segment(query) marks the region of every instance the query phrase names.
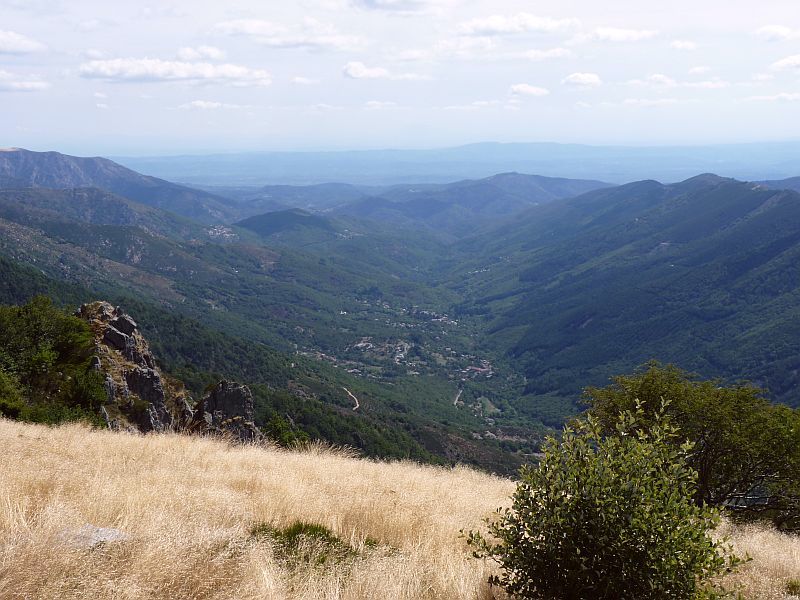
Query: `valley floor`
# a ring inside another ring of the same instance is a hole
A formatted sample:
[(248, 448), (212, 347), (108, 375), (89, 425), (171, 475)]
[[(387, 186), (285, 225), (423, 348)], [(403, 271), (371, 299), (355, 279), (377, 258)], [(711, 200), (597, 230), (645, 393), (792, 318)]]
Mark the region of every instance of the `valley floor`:
[[(0, 598), (90, 598), (94, 600), (138, 598), (291, 599), (488, 599), (505, 597), (485, 583), (492, 566), (472, 558), (458, 531), (474, 529), (499, 506), (506, 505), (514, 483), (465, 468), (445, 469), (400, 462), (386, 463), (353, 458), (346, 452), (315, 448), (300, 452), (257, 447), (232, 447), (218, 440), (176, 435), (131, 435), (94, 430), (76, 425), (49, 428), (0, 420)], [(735, 577), (748, 599), (793, 598), (783, 593), (787, 580), (800, 574), (800, 539), (753, 527), (728, 531), (739, 549), (754, 557)], [(349, 548), (345, 556), (326, 559), (324, 547), (309, 540), (300, 561), (278, 551), (271, 538), (253, 534), (253, 526), (285, 527), (300, 520), (328, 527)]]

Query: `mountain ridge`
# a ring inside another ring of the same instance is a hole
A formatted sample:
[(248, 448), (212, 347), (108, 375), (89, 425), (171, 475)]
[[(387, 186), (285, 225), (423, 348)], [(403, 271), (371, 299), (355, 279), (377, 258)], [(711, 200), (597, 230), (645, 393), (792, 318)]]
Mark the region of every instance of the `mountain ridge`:
[(229, 220), (235, 216), (233, 202), (227, 199), (160, 179), (140, 174), (103, 157), (76, 157), (52, 151), (46, 152), (34, 152), (23, 149), (10, 149), (0, 154), (0, 186), (5, 187), (24, 187), (62, 189), (96, 187), (135, 201), (211, 224)]

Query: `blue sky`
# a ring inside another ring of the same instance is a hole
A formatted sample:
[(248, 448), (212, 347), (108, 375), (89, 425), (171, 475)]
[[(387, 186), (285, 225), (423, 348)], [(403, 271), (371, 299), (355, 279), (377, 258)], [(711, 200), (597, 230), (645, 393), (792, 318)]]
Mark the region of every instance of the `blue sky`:
[(87, 154), (159, 154), (219, 151), (438, 147), (483, 141), (547, 141), (598, 144), (693, 144), (800, 139), (800, 10), (794, 0), (674, 0), (670, 2), (573, 0), (551, 1), (419, 0), (180, 1), (152, 3), (82, 0), (0, 0), (0, 144)]

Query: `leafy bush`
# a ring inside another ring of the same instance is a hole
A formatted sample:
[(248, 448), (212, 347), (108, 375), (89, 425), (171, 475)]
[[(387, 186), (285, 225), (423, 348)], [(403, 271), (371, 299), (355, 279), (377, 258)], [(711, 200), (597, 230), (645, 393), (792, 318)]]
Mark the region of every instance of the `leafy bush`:
[(736, 514), (771, 518), (775, 524), (787, 528), (800, 528), (800, 413), (785, 406), (771, 404), (759, 389), (748, 385), (724, 386), (717, 380), (702, 381), (671, 365), (663, 366), (651, 362), (646, 369), (633, 374), (614, 378), (613, 384), (604, 388), (589, 388), (585, 394), (585, 400), (606, 434), (614, 434), (618, 414), (642, 403), (645, 411), (642, 423), (646, 425), (653, 422), (657, 407), (666, 400), (669, 419), (680, 429), (680, 435), (671, 441), (676, 447), (687, 440), (694, 444), (687, 458), (688, 465), (698, 472), (698, 482), (694, 495), (696, 504), (727, 505), (736, 504)]
[(477, 557), (490, 557), (502, 566), (502, 574), (490, 580), (516, 597), (552, 600), (575, 600), (592, 599), (683, 600), (720, 597), (721, 591), (708, 582), (714, 577), (736, 566), (739, 560), (708, 533), (718, 525), (719, 514), (712, 509), (696, 506), (692, 501), (697, 475), (684, 461), (690, 447), (672, 444), (676, 431), (659, 411), (647, 430), (638, 425), (645, 412), (641, 407), (620, 415), (615, 426), (618, 435), (603, 437), (599, 421), (591, 417), (565, 428), (561, 443), (552, 438), (547, 441), (541, 462), (535, 467), (523, 467), (511, 508), (500, 512), (500, 518), (489, 525), (489, 538), (472, 531), (468, 537)]
[(55, 423), (74, 420), (86, 420), (99, 424), (103, 423), (98, 411), (106, 396), (102, 376), (91, 369), (91, 361), (95, 351), (93, 335), (87, 323), (54, 306), (48, 298), (40, 296), (21, 306), (0, 306), (0, 414), (15, 419), (46, 423)]

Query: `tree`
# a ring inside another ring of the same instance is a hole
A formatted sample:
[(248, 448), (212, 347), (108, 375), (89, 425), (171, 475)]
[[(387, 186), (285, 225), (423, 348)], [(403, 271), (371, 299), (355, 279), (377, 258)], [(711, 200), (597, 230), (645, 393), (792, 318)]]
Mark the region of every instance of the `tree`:
[(740, 515), (770, 516), (777, 525), (787, 528), (798, 528), (800, 522), (800, 413), (787, 407), (771, 404), (760, 389), (749, 385), (724, 386), (717, 380), (703, 381), (671, 365), (664, 366), (650, 362), (644, 369), (630, 375), (615, 377), (611, 385), (603, 388), (588, 388), (584, 395), (590, 414), (597, 419), (604, 433), (613, 434), (619, 412), (631, 410), (640, 402), (645, 409), (643, 425), (652, 423), (657, 407), (666, 402), (668, 417), (680, 429), (680, 436), (673, 441), (675, 445), (688, 441), (693, 443), (693, 448), (687, 458), (689, 466), (698, 472), (698, 482), (694, 497), (695, 503), (720, 506), (736, 504)]
[(95, 351), (93, 334), (89, 324), (53, 305), (49, 297), (37, 296), (27, 304), (20, 306), (0, 306), (0, 414), (14, 418), (49, 423), (80, 419), (99, 424), (103, 422), (98, 411), (106, 396), (103, 377), (90, 367)]
[(667, 423), (664, 412), (660, 409), (645, 429), (640, 424), (646, 413), (640, 406), (617, 417), (615, 435), (604, 436), (599, 421), (591, 416), (565, 428), (561, 442), (548, 438), (540, 464), (523, 468), (510, 508), (499, 512), (499, 519), (489, 524), (489, 537), (471, 531), (467, 540), (476, 548), (476, 556), (493, 558), (502, 568), (502, 574), (491, 579), (515, 597), (548, 600), (628, 600), (685, 600), (720, 597), (722, 591), (709, 583), (710, 579), (735, 567), (739, 560), (709, 535), (718, 523), (719, 515), (713, 508), (697, 506), (692, 500), (698, 474), (685, 463), (691, 444), (675, 445), (676, 429)]

